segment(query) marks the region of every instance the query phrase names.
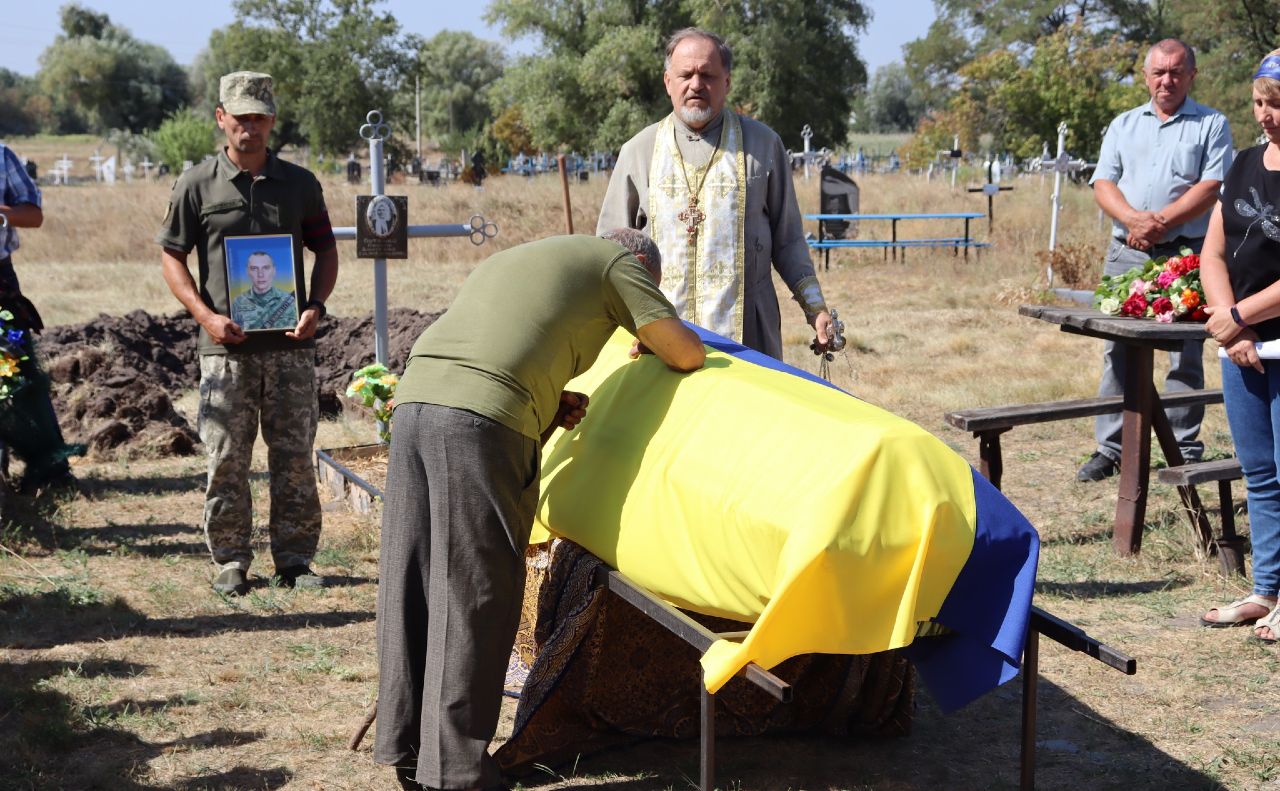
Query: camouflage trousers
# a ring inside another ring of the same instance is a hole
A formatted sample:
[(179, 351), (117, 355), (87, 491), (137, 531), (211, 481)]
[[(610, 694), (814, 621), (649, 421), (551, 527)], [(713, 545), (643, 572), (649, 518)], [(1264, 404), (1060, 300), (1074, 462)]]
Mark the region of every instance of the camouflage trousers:
[(202, 355), (198, 431), (208, 453), (208, 481), (204, 511), (205, 536), (215, 564), (221, 568), (236, 567), (247, 571), (253, 558), (250, 477), (251, 455), (259, 427), (268, 450), (270, 502), (269, 528), (272, 556), (277, 569), (311, 562), (321, 531), (321, 513), (312, 458), (318, 415), (314, 349), (301, 349), (239, 354)]

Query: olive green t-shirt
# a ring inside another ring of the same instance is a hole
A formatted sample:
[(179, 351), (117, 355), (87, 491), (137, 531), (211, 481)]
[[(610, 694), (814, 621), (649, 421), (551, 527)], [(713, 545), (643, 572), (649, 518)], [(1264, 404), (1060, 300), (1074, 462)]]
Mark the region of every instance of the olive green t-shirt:
[(638, 328), (658, 319), (676, 317), (675, 310), (634, 255), (615, 242), (588, 236), (559, 236), (510, 248), (483, 261), (468, 277), (448, 311), (422, 333), (415, 343), (395, 397), (396, 403), (421, 402), (469, 410), (492, 419), (535, 440), (554, 418), (565, 383), (591, 367), (605, 343), (619, 325), (634, 335)]
[[(164, 247), (186, 253), (196, 249), (198, 263), (197, 286), (205, 304), (219, 314), (230, 316), (224, 245), (226, 237), (287, 234), (292, 236), (296, 305), (306, 304), (303, 258), (304, 240), (316, 254), (333, 248), (333, 234), (308, 235), (308, 224), (329, 224), (321, 185), (311, 172), (271, 154), (261, 175), (256, 178), (231, 162), (223, 148), (218, 155), (193, 167), (176, 181), (156, 240)], [(242, 343), (226, 346), (215, 344), (201, 327), (198, 354), (251, 353), (261, 351), (313, 347), (313, 341), (297, 341), (285, 337), (283, 331), (250, 333)]]

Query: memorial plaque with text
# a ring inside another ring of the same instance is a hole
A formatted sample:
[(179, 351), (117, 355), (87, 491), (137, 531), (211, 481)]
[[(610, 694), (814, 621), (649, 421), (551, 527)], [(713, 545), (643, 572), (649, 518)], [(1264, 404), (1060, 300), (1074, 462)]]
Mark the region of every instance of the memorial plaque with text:
[(356, 196), (356, 255), (362, 258), (407, 259), (408, 196), (364, 196)]

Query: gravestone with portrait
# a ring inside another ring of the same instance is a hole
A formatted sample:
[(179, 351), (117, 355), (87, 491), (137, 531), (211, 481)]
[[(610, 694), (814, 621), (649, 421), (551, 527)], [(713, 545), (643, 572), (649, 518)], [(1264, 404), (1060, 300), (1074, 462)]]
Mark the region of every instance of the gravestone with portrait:
[(406, 259), (408, 234), (408, 196), (366, 195), (356, 197), (356, 257), (379, 259)]

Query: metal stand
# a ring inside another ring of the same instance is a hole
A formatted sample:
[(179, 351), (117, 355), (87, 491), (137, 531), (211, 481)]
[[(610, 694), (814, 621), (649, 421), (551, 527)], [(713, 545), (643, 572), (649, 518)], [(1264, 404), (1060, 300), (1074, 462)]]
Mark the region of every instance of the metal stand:
[[(1036, 713), (1039, 655), (1039, 637), (1043, 635), (1071, 649), (1085, 654), (1128, 675), (1135, 675), (1137, 667), (1136, 660), (1091, 637), (1078, 627), (1035, 606), (1031, 609), (1022, 665), (1023, 685), (1020, 778), (1020, 790), (1034, 790)], [(597, 581), (699, 651), (703, 653), (718, 639), (742, 639), (747, 632), (713, 633), (676, 608), (636, 585), (616, 570), (602, 570)], [(703, 791), (715, 790), (715, 696), (700, 684), (700, 741), (699, 788)], [(739, 674), (782, 702), (791, 702), (793, 692), (791, 686), (754, 663), (749, 663)]]

